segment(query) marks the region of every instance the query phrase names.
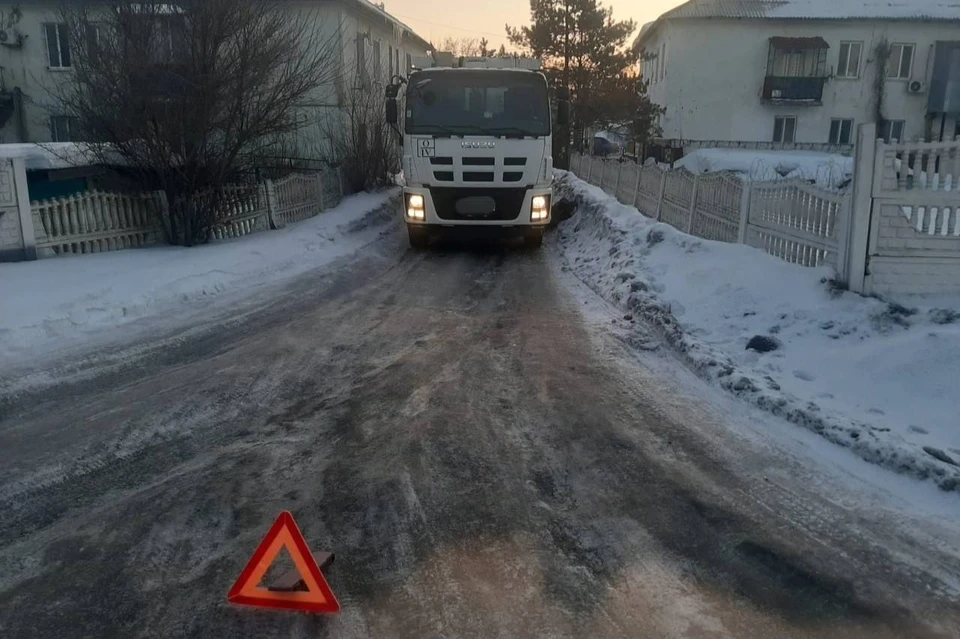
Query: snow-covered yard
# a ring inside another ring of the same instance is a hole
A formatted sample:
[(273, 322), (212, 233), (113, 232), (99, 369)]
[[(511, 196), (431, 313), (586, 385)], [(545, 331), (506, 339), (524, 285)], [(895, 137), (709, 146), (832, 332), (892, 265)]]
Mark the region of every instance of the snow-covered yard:
[(695, 150), (674, 163), (675, 168), (685, 168), (694, 173), (708, 173), (726, 171), (737, 173), (742, 179), (753, 181), (802, 180), (812, 182), (821, 188), (835, 189), (847, 186), (853, 178), (854, 158), (836, 154), (802, 151), (764, 151), (713, 148)]
[(337, 208), (277, 231), (265, 232), (194, 248), (166, 246), (89, 255), (57, 257), (34, 262), (0, 264), (0, 361), (5, 365), (23, 364), (142, 319), (164, 317), (172, 322), (192, 305), (228, 291), (238, 291), (299, 274), (351, 253), (378, 236), (384, 222), (392, 219), (392, 209), (385, 208), (395, 194), (394, 190), (348, 197)]
[(557, 184), (560, 196), (577, 201), (578, 213), (559, 227), (558, 241), (566, 266), (598, 293), (624, 310), (660, 327), (669, 341), (702, 376), (755, 404), (814, 431), (867, 460), (916, 477), (933, 479), (944, 490), (960, 491), (960, 402), (956, 384), (960, 376), (960, 299), (902, 299), (894, 303), (832, 289), (830, 270), (793, 266), (751, 247), (700, 240), (651, 219), (565, 172)]

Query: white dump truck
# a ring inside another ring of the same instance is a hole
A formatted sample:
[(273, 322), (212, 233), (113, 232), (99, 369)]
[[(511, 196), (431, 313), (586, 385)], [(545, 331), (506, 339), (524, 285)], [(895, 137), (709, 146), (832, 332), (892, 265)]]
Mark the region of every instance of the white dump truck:
[[(547, 80), (540, 70), (540, 61), (527, 58), (460, 58), (439, 66), (440, 55), (417, 61), (407, 78), (396, 77), (387, 89), (387, 119), (402, 136), (402, 167), (404, 179), (402, 210), (412, 248), (426, 248), (432, 234), (446, 227), (497, 227), (522, 234), (527, 246), (540, 247), (551, 209), (553, 168), (551, 106)], [(565, 124), (569, 107), (565, 96), (557, 96), (557, 123)]]

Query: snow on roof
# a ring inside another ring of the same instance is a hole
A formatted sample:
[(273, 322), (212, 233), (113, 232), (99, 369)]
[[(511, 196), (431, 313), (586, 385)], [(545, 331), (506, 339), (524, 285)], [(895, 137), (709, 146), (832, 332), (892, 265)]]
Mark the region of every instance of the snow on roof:
[[(23, 158), (26, 170), (49, 170), (99, 165), (100, 161), (93, 149), (87, 144), (71, 142), (51, 142), (39, 144), (35, 143), (0, 144), (0, 158), (4, 159)], [(120, 163), (119, 157), (116, 163)]]
[(661, 19), (692, 18), (829, 19), (850, 19), (861, 18), (915, 20), (960, 20), (960, 0), (691, 0), (662, 15)]
[(355, 0), (356, 3), (362, 7), (380, 14), (397, 28), (409, 35), (416, 40), (425, 48), (431, 47), (430, 43), (423, 38), (410, 27), (388, 12), (383, 3), (377, 3), (370, 0)]
[(960, 0), (690, 0), (663, 14), (655, 21), (641, 30), (633, 46), (638, 47), (657, 30), (658, 26), (665, 20), (707, 18), (734, 19), (749, 19), (822, 20), (857, 19), (920, 21), (960, 21)]

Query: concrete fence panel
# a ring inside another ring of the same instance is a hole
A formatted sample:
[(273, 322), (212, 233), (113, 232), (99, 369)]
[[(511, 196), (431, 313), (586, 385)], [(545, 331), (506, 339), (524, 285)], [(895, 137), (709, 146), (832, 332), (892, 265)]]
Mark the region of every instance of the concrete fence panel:
[(42, 257), (57, 255), (94, 253), (148, 246), (163, 240), (157, 212), (158, 201), (154, 194), (141, 194), (133, 195), (93, 191), (78, 195), (35, 202), (31, 203), (31, 212), (38, 253)]
[(657, 217), (658, 211), (658, 206), (662, 196), (662, 192), (666, 171), (655, 165), (650, 166), (645, 166), (640, 169), (640, 180), (638, 192), (635, 202), (635, 206), (642, 212), (650, 217)]
[(873, 169), (873, 185), (870, 212), (869, 236), (864, 281), (864, 292), (885, 295), (928, 293), (937, 294), (960, 292), (960, 142), (887, 144), (878, 139)]
[(685, 169), (667, 171), (660, 206), (660, 220), (680, 230), (687, 231), (690, 221), (691, 207), (693, 203), (695, 180), (695, 175)]
[(259, 184), (223, 186), (217, 210), (217, 223), (211, 230), (211, 239), (221, 239), (241, 237), (256, 232), (269, 230), (270, 226), (266, 194), (263, 186)]
[(325, 191), (323, 173), (313, 174), (293, 174), (282, 179), (272, 182), (269, 188), (273, 189), (272, 207), (274, 226), (280, 227), (309, 218), (325, 210)]
[(813, 267), (829, 264), (842, 272), (844, 261), (840, 244), (840, 229), (846, 224), (845, 217), (849, 208), (849, 199), (847, 195), (825, 191), (804, 182), (755, 183), (751, 187), (746, 243), (766, 251), (788, 262)]
[(611, 195), (615, 195), (617, 180), (621, 163), (617, 161), (602, 161), (601, 178), (600, 187), (607, 193)]
[(744, 185), (739, 179), (729, 174), (719, 173), (710, 175), (700, 175), (698, 183), (691, 234), (708, 239), (733, 243), (737, 242), (740, 222), (740, 209)]
[(641, 170), (638, 164), (631, 162), (621, 163), (616, 194), (617, 199), (623, 204), (633, 206), (636, 200)]

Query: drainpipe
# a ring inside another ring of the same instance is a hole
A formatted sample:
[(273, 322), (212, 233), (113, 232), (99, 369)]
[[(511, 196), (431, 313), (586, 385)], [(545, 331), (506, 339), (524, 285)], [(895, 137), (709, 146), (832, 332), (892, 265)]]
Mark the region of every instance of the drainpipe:
[(14, 95), (14, 101), (17, 120), (17, 125), (18, 137), (20, 142), (28, 142), (24, 108), (24, 95), (20, 87), (14, 87), (13, 91)]

